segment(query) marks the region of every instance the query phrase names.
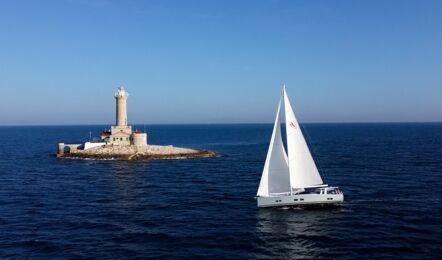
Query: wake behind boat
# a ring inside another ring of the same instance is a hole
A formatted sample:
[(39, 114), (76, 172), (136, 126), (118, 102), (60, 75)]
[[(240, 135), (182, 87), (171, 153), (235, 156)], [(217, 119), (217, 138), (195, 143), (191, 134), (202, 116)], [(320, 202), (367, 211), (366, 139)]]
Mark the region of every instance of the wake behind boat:
[[(343, 194), (338, 187), (331, 187), (324, 183), (320, 175), (306, 142), (292, 108), (284, 86), (282, 95), (279, 103), (271, 140), (268, 151), (259, 187), (256, 198), (258, 207), (273, 207), (290, 206), (332, 204), (342, 204), (344, 198)], [(287, 144), (287, 154), (285, 150), (282, 139), (280, 114), (281, 115), (281, 107), (284, 107)]]

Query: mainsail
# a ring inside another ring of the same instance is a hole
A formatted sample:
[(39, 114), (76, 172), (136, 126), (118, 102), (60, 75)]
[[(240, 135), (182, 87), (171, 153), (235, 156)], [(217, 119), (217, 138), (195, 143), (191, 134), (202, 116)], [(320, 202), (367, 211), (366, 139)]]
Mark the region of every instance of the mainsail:
[(286, 152), (285, 151), (282, 140), (281, 131), (280, 113), (281, 111), (281, 100), (279, 103), (271, 140), (268, 151), (267, 156), (262, 175), (259, 188), (256, 196), (268, 196), (272, 193), (277, 193), (290, 192), (290, 184), (289, 169)]
[(292, 189), (296, 189), (317, 186), (323, 184), (323, 182), (311, 154), (303, 135), (290, 103), (284, 86), (283, 94), (284, 98), (285, 115), (285, 119), (287, 139), (287, 144), (290, 178), (290, 184)]
[[(299, 189), (321, 185), (323, 182), (307, 145), (292, 108), (284, 87), (282, 96), (279, 103), (271, 139), (260, 183), (257, 195), (266, 197), (271, 194), (291, 192), (294, 189)], [(287, 141), (288, 157), (282, 141), (280, 116), (281, 112), (281, 104), (283, 104), (285, 115), (285, 120)]]

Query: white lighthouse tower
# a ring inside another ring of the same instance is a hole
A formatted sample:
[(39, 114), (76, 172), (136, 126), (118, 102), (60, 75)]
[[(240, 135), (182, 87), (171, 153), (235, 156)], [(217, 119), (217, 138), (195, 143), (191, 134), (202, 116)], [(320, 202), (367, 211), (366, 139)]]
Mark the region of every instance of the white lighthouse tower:
[(128, 94), (125, 90), (123, 86), (120, 86), (117, 90), (114, 96), (116, 100), (116, 126), (123, 127), (123, 126), (127, 126), (127, 100)]

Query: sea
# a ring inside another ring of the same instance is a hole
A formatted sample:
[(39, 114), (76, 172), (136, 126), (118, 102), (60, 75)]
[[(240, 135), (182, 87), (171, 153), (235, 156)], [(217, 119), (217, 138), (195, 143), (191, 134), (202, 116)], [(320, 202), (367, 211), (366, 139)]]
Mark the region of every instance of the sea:
[(259, 183), (272, 131), (272, 124), (190, 125), (145, 125), (133, 126), (141, 130), (147, 129), (149, 143), (215, 150), (220, 156), (209, 158), (130, 161), (58, 159), (54, 156), (58, 142), (79, 143), (89, 140), (89, 134), (98, 135), (105, 126), (0, 126), (0, 258), (27, 259), (70, 258), (74, 259), (169, 258), (250, 259), (263, 258), (286, 259), (358, 259), (363, 258), (442, 259), (442, 123), (350, 123), (344, 124), (305, 124), (301, 126), (324, 181), (330, 185), (339, 186), (346, 196), (342, 207), (323, 208), (257, 209), (255, 197)]

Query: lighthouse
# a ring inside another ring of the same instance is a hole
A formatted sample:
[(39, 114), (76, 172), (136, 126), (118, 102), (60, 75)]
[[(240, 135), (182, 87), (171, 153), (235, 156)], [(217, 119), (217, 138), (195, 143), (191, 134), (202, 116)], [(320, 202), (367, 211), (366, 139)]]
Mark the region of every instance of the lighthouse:
[(116, 126), (111, 126), (111, 130), (109, 138), (109, 142), (114, 145), (122, 145), (126, 146), (131, 145), (132, 141), (132, 133), (133, 135), (132, 126), (128, 125), (127, 116), (127, 100), (128, 94), (124, 87), (120, 85), (114, 95), (116, 102)]
[(132, 131), (132, 126), (128, 125), (127, 114), (127, 99), (129, 95), (123, 86), (119, 86), (117, 90), (114, 95), (116, 102), (116, 125), (111, 127), (111, 131), (103, 131), (101, 137), (102, 141), (114, 145), (124, 146), (128, 146), (133, 145), (138, 147), (142, 146), (146, 146), (147, 142), (147, 134), (140, 131)]
[(125, 90), (123, 86), (119, 86), (114, 96), (116, 100), (116, 126), (122, 127), (127, 126), (127, 100), (128, 94)]

